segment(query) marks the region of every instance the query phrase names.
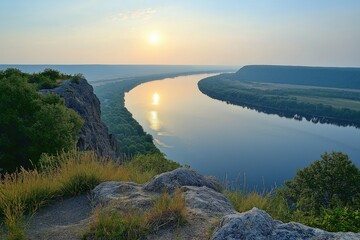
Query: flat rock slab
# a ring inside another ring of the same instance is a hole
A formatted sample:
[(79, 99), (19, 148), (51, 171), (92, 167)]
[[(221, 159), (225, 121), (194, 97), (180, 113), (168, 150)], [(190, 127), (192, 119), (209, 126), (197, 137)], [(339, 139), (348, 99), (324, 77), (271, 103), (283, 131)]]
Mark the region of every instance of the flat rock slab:
[(215, 179), (201, 175), (193, 170), (183, 168), (179, 168), (169, 172), (163, 173), (157, 176), (145, 185), (144, 190), (151, 192), (155, 192), (159, 193), (164, 192), (172, 193), (176, 188), (183, 186), (199, 186), (197, 187), (205, 186), (212, 189), (216, 191), (218, 190), (218, 183)]
[(74, 197), (58, 201), (42, 209), (29, 219), (27, 230), (27, 235), (28, 239), (39, 240), (44, 239), (81, 239), (84, 230), (86, 230), (89, 223), (89, 219), (91, 215), (92, 209), (87, 195), (81, 195), (83, 196)]

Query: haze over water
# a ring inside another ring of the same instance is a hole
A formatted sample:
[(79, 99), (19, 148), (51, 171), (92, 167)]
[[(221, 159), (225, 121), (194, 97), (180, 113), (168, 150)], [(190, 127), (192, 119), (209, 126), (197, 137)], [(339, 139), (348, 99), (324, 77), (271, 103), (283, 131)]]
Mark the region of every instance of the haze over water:
[(297, 169), (307, 166), (326, 151), (341, 151), (349, 155), (355, 165), (360, 166), (360, 130), (352, 127), (339, 127), (334, 125), (314, 123), (283, 118), (276, 115), (269, 115), (209, 98), (198, 90), (197, 81), (212, 75), (203, 74), (198, 75), (185, 76), (146, 83), (136, 87), (125, 96), (126, 106), (133, 116), (143, 127), (148, 133), (152, 134), (157, 145), (169, 158), (183, 164), (188, 164), (194, 169), (204, 174), (217, 176), (221, 179), (238, 182), (242, 187), (245, 176), (247, 186), (262, 188), (264, 182), (267, 187), (283, 184), (284, 180), (293, 178)]

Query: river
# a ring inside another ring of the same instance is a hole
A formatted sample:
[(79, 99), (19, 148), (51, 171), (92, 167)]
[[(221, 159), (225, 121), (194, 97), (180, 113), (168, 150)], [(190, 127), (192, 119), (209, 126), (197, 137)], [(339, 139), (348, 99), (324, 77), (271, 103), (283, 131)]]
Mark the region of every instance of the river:
[(339, 127), (334, 125), (314, 123), (283, 118), (276, 115), (270, 115), (238, 106), (231, 105), (210, 98), (199, 91), (197, 85), (198, 81), (212, 75), (208, 74), (184, 76), (145, 83), (138, 86), (125, 95), (125, 105), (139, 123), (143, 126), (144, 130), (152, 135), (157, 146), (169, 158), (182, 164), (186, 164), (203, 174), (215, 176), (233, 186), (243, 189), (244, 187), (261, 189), (282, 185), (284, 180), (293, 178), (297, 169), (307, 166), (313, 161), (319, 159), (324, 152), (341, 151), (347, 154), (357, 166), (360, 166), (360, 130), (353, 127)]

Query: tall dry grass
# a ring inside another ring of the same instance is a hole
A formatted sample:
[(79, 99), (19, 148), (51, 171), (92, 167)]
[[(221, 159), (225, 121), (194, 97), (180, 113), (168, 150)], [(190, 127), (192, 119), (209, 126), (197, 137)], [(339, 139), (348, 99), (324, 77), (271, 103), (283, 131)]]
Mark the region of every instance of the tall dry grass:
[(186, 223), (186, 217), (185, 200), (180, 190), (176, 190), (174, 194), (172, 195), (165, 193), (154, 199), (152, 207), (148, 210), (144, 212), (140, 212), (139, 210), (129, 210), (125, 213), (122, 213), (112, 208), (111, 204), (105, 208), (102, 206), (97, 207), (94, 211), (93, 220), (91, 224), (89, 232), (85, 234), (84, 239), (122, 239), (126, 240), (141, 239), (149, 233), (154, 233), (163, 227), (170, 225), (180, 226)]
[(273, 218), (287, 222), (291, 220), (291, 213), (292, 211), (285, 198), (283, 192), (282, 188), (276, 187), (276, 186), (270, 190), (265, 187), (265, 183), (263, 178), (263, 183), (262, 190), (256, 187), (250, 189), (247, 183), (246, 175), (244, 173), (242, 183), (240, 180), (240, 174), (234, 182), (229, 182), (225, 177), (223, 184), (223, 192), (229, 199), (233, 206), (236, 211), (241, 212), (245, 212), (250, 210), (254, 207), (265, 211), (270, 214)]
[(143, 183), (151, 179), (155, 174), (154, 170), (147, 171), (143, 169), (137, 169), (135, 164), (121, 166), (109, 159), (99, 158), (92, 152), (82, 152), (75, 151), (67, 153), (63, 153), (56, 156), (42, 156), (39, 167), (33, 170), (29, 170), (21, 169), (17, 172), (4, 175), (0, 184), (0, 220), (6, 227), (8, 239), (24, 239), (24, 215), (32, 214), (45, 205), (57, 198), (78, 195), (86, 192), (90, 190), (100, 183), (107, 181), (131, 181)]
[(286, 199), (284, 198), (278, 190), (273, 192), (272, 191), (260, 193), (255, 191), (249, 192), (243, 192), (238, 190), (236, 191), (225, 191), (224, 193), (229, 199), (233, 206), (236, 211), (240, 212), (244, 212), (249, 210), (255, 207), (263, 210), (270, 214), (273, 218), (284, 221), (286, 222), (290, 220), (291, 214), (291, 210), (287, 203)]

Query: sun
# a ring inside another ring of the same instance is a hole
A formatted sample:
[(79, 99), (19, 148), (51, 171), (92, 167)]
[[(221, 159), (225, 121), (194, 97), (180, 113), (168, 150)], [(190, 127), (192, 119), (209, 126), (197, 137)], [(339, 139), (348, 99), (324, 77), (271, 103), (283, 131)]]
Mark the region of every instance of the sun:
[(160, 35), (158, 33), (154, 32), (150, 34), (148, 38), (149, 42), (153, 45), (157, 45), (160, 41)]

